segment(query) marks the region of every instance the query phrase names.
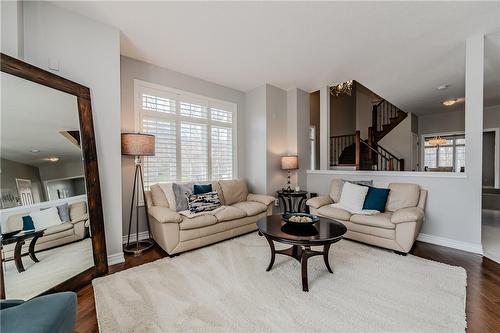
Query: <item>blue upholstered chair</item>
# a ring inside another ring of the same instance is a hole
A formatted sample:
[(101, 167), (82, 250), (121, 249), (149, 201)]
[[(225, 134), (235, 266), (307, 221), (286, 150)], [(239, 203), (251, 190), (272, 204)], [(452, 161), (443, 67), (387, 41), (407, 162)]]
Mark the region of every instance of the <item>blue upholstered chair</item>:
[(61, 292), (37, 297), (27, 301), (17, 300), (4, 300), (0, 301), (0, 331), (12, 333), (39, 333), (43, 332), (52, 333), (72, 333), (76, 320), (77, 298), (75, 292)]

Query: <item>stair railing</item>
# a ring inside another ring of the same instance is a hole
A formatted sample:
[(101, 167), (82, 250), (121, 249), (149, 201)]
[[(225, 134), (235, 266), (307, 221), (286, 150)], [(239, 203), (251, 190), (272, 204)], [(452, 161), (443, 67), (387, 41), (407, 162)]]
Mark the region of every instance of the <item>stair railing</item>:
[(330, 166), (335, 166), (339, 164), (339, 158), (344, 149), (349, 146), (355, 143), (355, 134), (335, 136), (330, 137)]
[(376, 131), (383, 131), (383, 126), (390, 124), (392, 118), (398, 117), (398, 112), (403, 112), (401, 110), (386, 100), (385, 99), (373, 106), (372, 113), (372, 128)]

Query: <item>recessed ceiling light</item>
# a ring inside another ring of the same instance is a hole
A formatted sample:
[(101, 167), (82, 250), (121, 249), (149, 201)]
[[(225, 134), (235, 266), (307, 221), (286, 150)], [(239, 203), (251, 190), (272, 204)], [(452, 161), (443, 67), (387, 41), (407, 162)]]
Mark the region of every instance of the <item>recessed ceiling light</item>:
[(437, 90), (443, 90), (448, 88), (449, 87), (451, 86), (448, 84), (444, 84), (439, 86), (438, 85)]
[(51, 162), (55, 162), (59, 161), (59, 157), (47, 157), (49, 158), (46, 158), (44, 159)]
[(463, 103), (465, 100), (465, 98), (463, 97), (459, 98), (455, 98), (446, 100), (442, 102), (442, 105), (447, 106), (452, 106), (458, 103)]
[(38, 149), (33, 149), (32, 148), (31, 153), (38, 153), (41, 151)]
[(441, 103), (445, 106), (451, 106), (457, 103), (457, 100), (455, 99), (449, 99), (451, 100), (446, 100)]

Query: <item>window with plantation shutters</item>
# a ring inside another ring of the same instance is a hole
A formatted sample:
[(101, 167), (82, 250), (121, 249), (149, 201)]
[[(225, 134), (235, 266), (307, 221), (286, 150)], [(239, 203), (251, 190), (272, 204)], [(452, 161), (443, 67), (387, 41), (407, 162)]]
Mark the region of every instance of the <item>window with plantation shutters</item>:
[(136, 80), (135, 84), (136, 98), (136, 122), (141, 125), (136, 129), (145, 133), (154, 134), (156, 138), (156, 156), (144, 157), (144, 178), (146, 190), (153, 184), (160, 182), (189, 181), (202, 181), (235, 178), (235, 152), (234, 146), (236, 123), (236, 104), (213, 99), (159, 86)]

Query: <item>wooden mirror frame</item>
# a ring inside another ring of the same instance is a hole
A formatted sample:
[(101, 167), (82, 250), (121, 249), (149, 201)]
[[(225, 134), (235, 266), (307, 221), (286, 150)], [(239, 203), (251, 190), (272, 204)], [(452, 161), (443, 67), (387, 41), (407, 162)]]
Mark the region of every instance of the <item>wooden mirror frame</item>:
[[(71, 290), (75, 290), (91, 282), (93, 278), (104, 275), (108, 272), (108, 266), (103, 215), (96, 148), (89, 88), (4, 54), (0, 52), (1, 71), (72, 95), (77, 97), (79, 116), (81, 144), (84, 161), (84, 166), (88, 211), (90, 224), (94, 266), (55, 286), (41, 293), (42, 294)], [(3, 270), (3, 262), (0, 262), (0, 298), (5, 298)]]

